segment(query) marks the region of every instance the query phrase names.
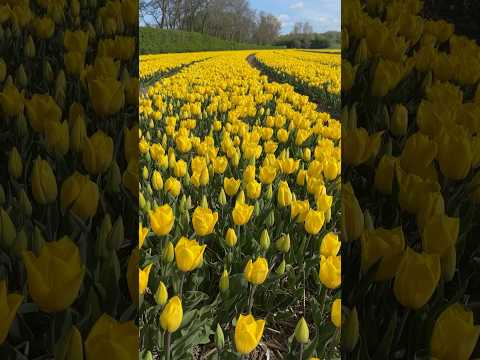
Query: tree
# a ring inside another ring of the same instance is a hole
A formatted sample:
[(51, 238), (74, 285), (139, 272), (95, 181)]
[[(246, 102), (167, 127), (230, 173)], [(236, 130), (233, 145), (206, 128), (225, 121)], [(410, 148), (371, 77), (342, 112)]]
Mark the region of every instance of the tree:
[(268, 44), (274, 42), (278, 38), (280, 31), (281, 27), (281, 23), (278, 18), (270, 14), (265, 13), (261, 11), (258, 24), (254, 38), (258, 44)]

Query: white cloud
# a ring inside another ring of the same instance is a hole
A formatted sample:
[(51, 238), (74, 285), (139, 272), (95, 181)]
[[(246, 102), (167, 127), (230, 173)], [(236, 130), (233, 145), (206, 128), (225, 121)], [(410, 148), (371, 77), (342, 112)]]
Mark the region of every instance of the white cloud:
[(304, 5), (303, 1), (301, 1), (296, 3), (295, 3), (289, 6), (290, 9), (303, 9)]

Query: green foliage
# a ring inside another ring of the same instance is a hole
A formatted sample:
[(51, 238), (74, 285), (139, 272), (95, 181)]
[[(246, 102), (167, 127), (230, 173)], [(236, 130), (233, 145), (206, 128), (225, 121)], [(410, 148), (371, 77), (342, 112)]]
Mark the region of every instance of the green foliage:
[(262, 49), (275, 48), (271, 46), (261, 46), (254, 44), (237, 42), (224, 40), (199, 33), (174, 30), (169, 30), (146, 27), (140, 27), (139, 34), (140, 54), (168, 53), (183, 52), (208, 51), (233, 50), (256, 49)]
[(279, 38), (275, 43), (275, 45), (291, 48), (327, 49), (337, 49), (341, 47), (341, 33), (336, 31), (330, 31), (325, 33), (299, 34), (289, 34), (281, 36)]

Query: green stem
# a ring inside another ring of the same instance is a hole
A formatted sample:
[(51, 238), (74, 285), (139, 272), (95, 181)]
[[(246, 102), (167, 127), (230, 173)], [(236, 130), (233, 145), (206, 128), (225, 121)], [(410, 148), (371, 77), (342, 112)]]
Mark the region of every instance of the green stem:
[(179, 290), (178, 294), (180, 298), (181, 299), (182, 299), (183, 289), (183, 285), (185, 277), (185, 273), (182, 272), (182, 274), (180, 282)]
[(167, 331), (166, 334), (166, 360), (170, 360), (171, 356), (171, 349), (170, 351), (171, 345), (171, 333)]
[(252, 310), (253, 306), (254, 294), (256, 290), (257, 286), (258, 285), (252, 285), (250, 288), (250, 293), (248, 303), (248, 314), (250, 314)]
[(303, 360), (304, 344), (302, 343), (301, 342), (300, 347), (299, 360)]

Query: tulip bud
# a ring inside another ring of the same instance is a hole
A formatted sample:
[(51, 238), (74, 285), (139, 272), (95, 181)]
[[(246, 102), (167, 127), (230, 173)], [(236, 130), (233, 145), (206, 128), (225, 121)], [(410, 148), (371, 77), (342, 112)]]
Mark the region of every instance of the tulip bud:
[(441, 258), (441, 265), (442, 275), (445, 281), (448, 282), (452, 280), (455, 274), (456, 268), (456, 251), (455, 244), (448, 249), (446, 254)]
[(66, 79), (65, 72), (62, 70), (60, 70), (57, 76), (55, 83), (55, 92), (61, 91), (61, 92), (65, 93), (67, 82), (66, 84)]
[(79, 360), (83, 359), (83, 343), (81, 335), (78, 329), (74, 326), (72, 326), (69, 332), (62, 336), (59, 341), (56, 345), (55, 350), (55, 359), (62, 360)]
[(225, 293), (229, 288), (229, 275), (227, 271), (228, 270), (224, 270), (221, 277), (219, 281), (219, 288), (222, 293)]
[(5, 201), (6, 201), (5, 192), (3, 187), (0, 183), (0, 206), (4, 205)]
[(108, 249), (117, 251), (124, 239), (124, 228), (122, 216), (120, 215), (117, 219), (113, 225), (112, 229), (109, 236), (107, 240), (107, 245)]
[(282, 259), (282, 261), (277, 267), (275, 270), (275, 273), (280, 276), (284, 274), (286, 268), (286, 264), (285, 259)]
[(397, 136), (401, 136), (407, 134), (408, 120), (408, 111), (405, 106), (401, 104), (397, 104), (394, 109), (392, 117), (390, 124), (390, 130), (393, 135)]
[(13, 147), (9, 153), (8, 168), (9, 173), (12, 178), (17, 179), (22, 175), (23, 169), (23, 165), (22, 160), (18, 151), (16, 147)]
[(345, 323), (342, 327), (342, 346), (347, 352), (351, 352), (356, 347), (359, 337), (359, 327), (358, 314), (355, 307), (350, 310), (346, 319)]
[(357, 47), (355, 54), (354, 60), (356, 64), (360, 64), (367, 60), (368, 56), (368, 50), (366, 40), (365, 38), (362, 38)]
[(190, 194), (187, 198), (186, 206), (187, 210), (191, 209), (192, 207), (192, 202)]
[(261, 234), (260, 240), (260, 244), (261, 248), (265, 251), (267, 251), (270, 246), (270, 238), (267, 229), (264, 229)]
[(17, 196), (18, 203), (20, 210), (26, 217), (30, 217), (32, 213), (32, 206), (30, 201), (26, 192), (22, 189), (23, 190), (20, 190)]
[(44, 60), (43, 64), (42, 65), (42, 71), (43, 79), (47, 82), (49, 83), (54, 80), (53, 79), (54, 75), (51, 65), (48, 60)]
[(107, 213), (104, 217), (101, 224), (99, 234), (98, 232), (95, 250), (96, 256), (102, 258), (106, 258), (109, 253), (107, 245), (108, 237), (111, 232), (112, 228), (111, 219), (109, 214)]
[(226, 195), (224, 191), (223, 186), (220, 191), (220, 193), (218, 197), (218, 200), (219, 204), (223, 206), (226, 205), (227, 201), (226, 199)]
[(16, 235), (16, 230), (14, 225), (8, 213), (2, 208), (0, 208), (0, 247), (8, 251), (13, 246)]
[(29, 132), (28, 127), (27, 121), (24, 113), (22, 111), (17, 117), (17, 118), (15, 122), (14, 121), (17, 134), (20, 138), (23, 138), (28, 137)]
[(28, 85), (28, 77), (27, 75), (24, 67), (22, 63), (17, 69), (16, 72), (15, 80), (18, 85), (23, 88), (26, 88)]
[(205, 195), (203, 195), (202, 198), (201, 202), (200, 207), (207, 209), (209, 208), (208, 200), (207, 199)]
[(165, 305), (168, 299), (168, 293), (167, 289), (165, 285), (161, 280), (160, 282), (154, 297), (157, 304), (162, 306)]
[(272, 227), (275, 221), (274, 212), (272, 209), (267, 217), (266, 222), (267, 225), (271, 227), (271, 225)]
[(146, 210), (146, 201), (142, 192), (139, 192), (139, 205), (140, 209), (145, 210)]
[(225, 341), (224, 340), (224, 335), (222, 329), (218, 323), (217, 325), (214, 337), (214, 341), (216, 346), (218, 350), (221, 350), (224, 346)]
[(32, 249), (34, 253), (38, 256), (41, 250), (45, 243), (45, 240), (42, 234), (40, 229), (35, 225), (32, 238)]
[(271, 200), (273, 196), (273, 193), (272, 186), (270, 183), (269, 186), (267, 188), (266, 195), (266, 199)]
[(73, 121), (72, 128), (70, 132), (70, 146), (73, 151), (79, 153), (83, 150), (84, 143), (87, 138), (87, 134), (85, 121), (83, 116), (78, 115)]
[(162, 258), (165, 263), (171, 263), (174, 259), (174, 247), (172, 242), (170, 241), (168, 241), (165, 246), (162, 253)]
[(290, 238), (289, 234), (285, 234), (277, 240), (275, 244), (276, 245), (276, 249), (284, 253), (287, 253), (290, 249)]
[(188, 211), (186, 207), (186, 200), (187, 202), (185, 194), (183, 194), (180, 200), (179, 207), (180, 213), (184, 213), (184, 212)]
[(26, 40), (24, 46), (24, 56), (27, 58), (34, 58), (36, 53), (35, 45), (31, 35), (29, 35)]
[(144, 356), (143, 360), (153, 360), (153, 356), (151, 352), (149, 351), (147, 351)]
[(309, 331), (308, 326), (303, 316), (298, 322), (295, 328), (295, 333), (294, 331), (295, 338), (299, 343), (304, 344), (308, 343), (309, 339)]
[(236, 245), (237, 241), (237, 236), (234, 229), (230, 228), (227, 231), (225, 238), (226, 243), (229, 247), (233, 247)]

